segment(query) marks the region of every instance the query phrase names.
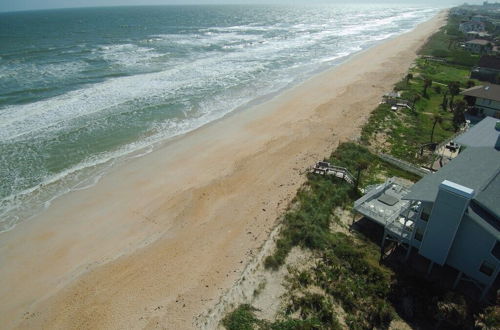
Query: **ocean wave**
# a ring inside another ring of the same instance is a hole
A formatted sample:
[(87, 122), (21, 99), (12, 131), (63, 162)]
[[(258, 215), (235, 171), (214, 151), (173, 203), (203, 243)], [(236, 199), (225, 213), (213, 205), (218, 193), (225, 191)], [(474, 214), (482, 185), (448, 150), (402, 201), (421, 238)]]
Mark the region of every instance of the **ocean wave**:
[[(88, 188), (97, 183), (113, 163), (132, 157), (139, 157), (152, 151), (156, 145), (174, 136), (186, 133), (221, 117), (236, 109), (307, 78), (313, 73), (325, 68), (379, 41), (407, 31), (437, 12), (435, 8), (396, 8), (352, 6), (339, 9), (332, 7), (281, 9), (280, 15), (257, 9), (251, 13), (241, 12), (252, 23), (228, 22), (235, 15), (221, 16), (222, 24), (193, 22), (183, 28), (163, 27), (167, 19), (156, 26), (152, 22), (147, 30), (138, 29), (126, 34), (120, 28), (112, 40), (108, 35), (98, 36), (93, 43), (85, 32), (77, 32), (79, 42), (67, 47), (41, 47), (40, 53), (28, 48), (18, 59), (2, 55), (0, 63), (0, 87), (6, 86), (2, 96), (9, 102), (0, 107), (0, 174), (5, 173), (0, 191), (0, 231), (10, 228), (18, 221), (47, 206), (56, 198), (70, 191)], [(58, 61), (44, 57), (49, 53), (57, 55)]]

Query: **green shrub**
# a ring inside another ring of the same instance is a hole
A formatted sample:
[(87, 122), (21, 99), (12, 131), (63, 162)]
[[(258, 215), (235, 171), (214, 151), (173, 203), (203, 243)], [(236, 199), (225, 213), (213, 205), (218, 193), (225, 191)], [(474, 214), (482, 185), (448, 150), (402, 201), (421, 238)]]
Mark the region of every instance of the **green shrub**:
[(250, 305), (246, 304), (242, 304), (236, 309), (232, 312), (227, 315), (222, 321), (222, 323), (227, 330), (254, 330), (255, 326), (259, 324), (259, 321), (256, 317), (254, 313), (256, 309)]

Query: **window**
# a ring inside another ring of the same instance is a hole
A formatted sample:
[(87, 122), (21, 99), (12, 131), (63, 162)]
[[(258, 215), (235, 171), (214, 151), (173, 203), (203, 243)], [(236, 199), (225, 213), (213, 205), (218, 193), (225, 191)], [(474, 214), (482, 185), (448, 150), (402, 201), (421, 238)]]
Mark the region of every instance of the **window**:
[(488, 276), (491, 276), (493, 273), (495, 269), (495, 266), (491, 263), (487, 261), (483, 261), (483, 262), (481, 265), (479, 271)]
[(414, 237), (414, 239), (420, 242), (422, 241), (424, 232), (423, 233), (423, 229), (417, 227)]
[(494, 257), (498, 259), (500, 262), (500, 241), (497, 241), (491, 252)]
[(424, 208), (423, 207), (420, 217), (420, 219), (424, 221), (428, 221), (429, 217), (430, 217), (430, 213), (428, 209)]

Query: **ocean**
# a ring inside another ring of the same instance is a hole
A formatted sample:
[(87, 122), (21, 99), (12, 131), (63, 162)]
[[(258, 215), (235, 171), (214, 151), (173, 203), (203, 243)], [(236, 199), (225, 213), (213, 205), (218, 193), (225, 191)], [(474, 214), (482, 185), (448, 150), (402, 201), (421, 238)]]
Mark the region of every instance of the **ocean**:
[(440, 8), (425, 6), (377, 5), (293, 6), (180, 6), (89, 8), (0, 13), (0, 232), (8, 230), (46, 208), (56, 198), (71, 191), (88, 188), (95, 184), (115, 163), (146, 154), (168, 139), (190, 131), (239, 109), (250, 110), (246, 105), (260, 101), (317, 73), (339, 64), (350, 56), (386, 39), (408, 31), (437, 13)]

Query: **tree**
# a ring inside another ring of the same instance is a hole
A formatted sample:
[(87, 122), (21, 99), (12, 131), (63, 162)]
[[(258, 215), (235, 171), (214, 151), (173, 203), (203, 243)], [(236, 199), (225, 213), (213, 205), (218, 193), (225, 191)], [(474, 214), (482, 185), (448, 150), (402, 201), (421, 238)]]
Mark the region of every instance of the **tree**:
[(359, 186), (361, 174), (362, 171), (367, 169), (369, 165), (369, 161), (362, 159), (358, 161), (356, 169), (357, 169), (357, 176), (355, 186), (355, 190), (356, 192)]
[(448, 97), (447, 99), (448, 92), (446, 91), (443, 96), (443, 99), (441, 105), (443, 111), (446, 111), (447, 110), (448, 102)]
[(408, 86), (409, 83), (412, 78), (413, 80), (413, 75), (412, 73), (408, 73), (406, 76), (405, 81), (406, 79), (406, 85)]
[(475, 86), (475, 82), (472, 80), (468, 80), (466, 84), (466, 87), (469, 88), (473, 87)]
[(434, 114), (433, 117), (433, 124), (431, 133), (430, 142), (433, 143), (433, 139), (436, 125), (437, 125), (437, 123), (441, 124), (443, 121), (443, 117), (439, 114)]
[(431, 86), (432, 86), (432, 80), (428, 78), (426, 78), (424, 79), (423, 92), (423, 96), (427, 98), (428, 97), (427, 93), (427, 89)]
[(418, 102), (420, 100), (420, 96), (417, 94), (415, 94), (413, 99), (412, 106), (413, 111), (415, 111), (415, 106), (417, 101)]
[(451, 96), (450, 103), (449, 101), (450, 109), (453, 105), (454, 96), (458, 95), (460, 92), (460, 83), (456, 81), (452, 82), (451, 81), (448, 85), (448, 89)]
[(461, 100), (457, 102), (456, 103), (453, 108), (453, 126), (455, 130), (456, 133), (465, 121), (465, 111), (467, 107), (467, 103), (465, 101)]
[(455, 293), (447, 293), (445, 297), (439, 301), (437, 301), (434, 310), (434, 316), (438, 322), (435, 328), (442, 328), (441, 325), (443, 323), (449, 327), (454, 328), (462, 328), (466, 322), (467, 318), (467, 305), (465, 299), (461, 296)]

